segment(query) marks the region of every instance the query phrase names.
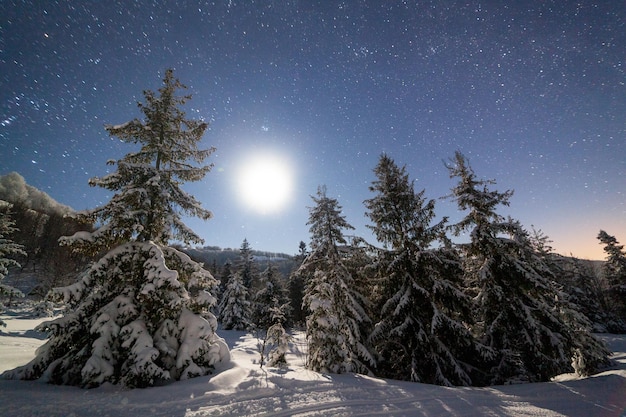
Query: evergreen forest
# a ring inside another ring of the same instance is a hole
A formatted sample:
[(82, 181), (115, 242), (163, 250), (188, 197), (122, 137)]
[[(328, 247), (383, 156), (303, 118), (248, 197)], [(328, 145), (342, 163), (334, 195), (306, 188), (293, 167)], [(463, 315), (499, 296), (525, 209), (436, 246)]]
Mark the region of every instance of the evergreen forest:
[[(386, 154), (380, 155), (363, 209), (375, 242), (350, 235), (353, 227), (342, 211), (341, 202), (320, 183), (308, 208), (309, 242), (294, 242), (295, 255), (264, 253), (244, 240), (238, 250), (207, 246), (184, 222), (190, 216), (211, 222), (212, 213), (181, 186), (210, 175), (213, 149), (198, 148), (209, 124), (186, 117), (183, 105), (192, 98), (171, 70), (167, 70), (159, 91), (146, 90), (138, 107), (141, 116), (119, 125), (106, 125), (108, 134), (135, 149), (118, 160), (102, 161), (110, 165), (110, 174), (90, 179), (89, 185), (110, 190), (111, 200), (99, 207), (79, 212), (50, 205), (33, 204), (27, 193), (10, 194), (24, 179), (14, 173), (2, 178), (0, 201), (0, 292), (3, 304), (10, 305), (25, 296), (38, 301), (40, 315), (57, 315), (37, 328), (50, 336), (31, 363), (4, 373), (2, 378), (34, 380), (90, 388), (110, 383), (132, 388), (158, 385), (213, 373), (218, 363), (229, 361), (229, 348), (219, 336), (220, 329), (250, 331), (259, 339), (260, 366), (283, 366), (292, 328), (305, 330), (308, 345), (307, 368), (318, 372), (367, 374), (387, 378), (449, 386), (479, 386), (546, 381), (567, 371), (587, 376), (610, 365), (608, 350), (593, 333), (626, 333), (626, 251), (613, 235), (600, 230), (597, 237), (606, 252), (606, 261), (594, 262), (556, 255), (546, 234), (500, 213), (510, 202), (513, 190), (498, 190), (496, 181), (475, 174), (469, 159), (458, 151), (443, 163), (453, 185), (445, 198), (455, 203), (462, 216), (456, 224), (437, 216), (437, 201), (418, 189), (404, 167)], [(29, 274), (37, 280), (23, 279)]]

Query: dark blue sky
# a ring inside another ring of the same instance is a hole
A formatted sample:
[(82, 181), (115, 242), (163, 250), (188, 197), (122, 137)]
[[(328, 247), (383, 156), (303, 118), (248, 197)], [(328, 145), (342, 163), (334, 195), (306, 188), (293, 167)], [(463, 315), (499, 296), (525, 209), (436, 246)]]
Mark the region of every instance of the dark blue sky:
[[(118, 124), (140, 116), (136, 104), (145, 89), (159, 89), (164, 70), (170, 66), (194, 96), (187, 109), (188, 116), (212, 121), (202, 145), (218, 148), (211, 159), (216, 168), (201, 182), (186, 186), (216, 217), (208, 222), (188, 222), (211, 245), (238, 248), (245, 237), (255, 249), (296, 253), (300, 239), (308, 243), (307, 208), (318, 185), (326, 184), (329, 196), (338, 198), (348, 222), (369, 239), (362, 201), (372, 196), (368, 190), (379, 155), (384, 151), (406, 168), (429, 198), (446, 196), (453, 185), (443, 164), (458, 149), (467, 156), (479, 177), (496, 179), (498, 190), (515, 189), (510, 207), (500, 211), (549, 234), (558, 252), (593, 258), (605, 257), (595, 237), (601, 227), (626, 244), (626, 4), (620, 1), (428, 2), (400, 1), (106, 1), (5, 1), (0, 2), (0, 175), (15, 171), (62, 203), (80, 209), (92, 208), (108, 200), (106, 192), (88, 187), (88, 178), (107, 174), (106, 160), (118, 158), (133, 149), (106, 135), (104, 124)], [(289, 205), (278, 213), (261, 216), (240, 202), (236, 180), (238, 168), (249, 154), (263, 152), (278, 153), (293, 166), (294, 193)], [(437, 214), (460, 218), (452, 201), (437, 201)]]

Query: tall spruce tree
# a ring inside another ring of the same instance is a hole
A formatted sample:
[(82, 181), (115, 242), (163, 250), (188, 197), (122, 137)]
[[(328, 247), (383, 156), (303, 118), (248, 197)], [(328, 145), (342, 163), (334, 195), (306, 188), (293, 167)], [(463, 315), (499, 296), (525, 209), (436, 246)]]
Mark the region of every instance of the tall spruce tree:
[[(10, 301), (14, 297), (23, 297), (23, 293), (19, 290), (2, 282), (4, 278), (8, 275), (9, 268), (14, 267), (18, 268), (22, 265), (14, 258), (21, 256), (26, 256), (26, 252), (23, 250), (23, 246), (13, 241), (10, 237), (17, 229), (11, 217), (11, 204), (2, 204), (0, 207), (0, 297), (8, 296)], [(4, 306), (0, 302), (0, 312), (4, 311)], [(6, 323), (0, 319), (0, 326), (6, 326)]]
[(254, 292), (253, 286), (258, 283), (258, 273), (251, 246), (245, 237), (239, 251), (239, 257), (233, 267), (227, 282), (220, 304), (220, 321), (225, 329), (243, 330), (252, 328), (254, 324), (253, 316), (254, 310), (253, 300)]
[(253, 321), (254, 331), (259, 341), (259, 351), (261, 355), (260, 363), (262, 367), (266, 362), (266, 349), (272, 349), (268, 353), (267, 363), (271, 366), (281, 366), (286, 365), (285, 355), (288, 349), (289, 336), (283, 327), (291, 310), (286, 292), (282, 284), (282, 277), (274, 264), (269, 260), (267, 267), (260, 275), (259, 286), (254, 295), (253, 306)]
[(453, 250), (445, 244), (444, 227), (446, 219), (434, 224), (434, 201), (425, 199), (423, 190), (417, 193), (404, 168), (399, 168), (389, 156), (382, 155), (374, 171), (377, 178), (369, 188), (377, 195), (364, 202), (368, 210), (366, 214), (373, 223), (370, 227), (378, 240), (385, 247), (376, 250), (377, 256), (375, 260), (378, 314), (371, 338), (379, 358), (378, 370), (383, 376), (407, 380), (445, 385), (471, 385), (471, 364), (478, 352), (471, 333), (464, 323), (469, 322), (471, 301), (462, 291), (460, 266)]
[[(219, 280), (219, 299), (221, 300), (225, 290), (232, 271), (232, 264), (231, 260), (226, 260), (220, 269), (217, 265), (215, 268), (218, 272)], [(217, 264), (217, 259), (213, 262)]]
[(258, 270), (254, 258), (251, 246), (245, 237), (240, 248), (240, 255), (235, 267), (240, 274), (244, 285), (250, 290), (255, 285), (258, 278)]
[(569, 302), (575, 304), (577, 310), (582, 313), (594, 332), (615, 332), (619, 327), (614, 315), (609, 313), (599, 274), (592, 261), (581, 260), (573, 257), (564, 257), (553, 252), (549, 238), (540, 230), (533, 229), (529, 234), (530, 242), (537, 255), (546, 263)]
[(303, 325), (305, 321), (305, 313), (302, 307), (302, 303), (306, 279), (302, 274), (296, 273), (304, 260), (305, 260), (308, 253), (305, 242), (301, 241), (299, 245), (299, 253), (293, 258), (295, 265), (289, 276), (289, 280), (287, 285), (291, 309), (290, 323), (297, 326)]
[(594, 332), (601, 333), (620, 333), (620, 327), (615, 315), (610, 313), (606, 300), (602, 277), (593, 261), (583, 260), (577, 258), (554, 255), (554, 261), (550, 266), (558, 283), (566, 294), (570, 302), (576, 305), (577, 310), (585, 316)]
[(219, 307), (220, 313), (220, 322), (225, 330), (248, 330), (252, 325), (252, 307), (248, 288), (244, 285), (242, 275), (240, 271), (235, 270), (230, 273)]
[(284, 323), (285, 319), (289, 312), (289, 301), (285, 290), (282, 284), (282, 278), (276, 267), (272, 262), (268, 262), (267, 268), (260, 274), (260, 284), (253, 298), (253, 322), (256, 328), (266, 330), (274, 324), (276, 320), (276, 311), (282, 311), (282, 317), (281, 322)]
[(346, 249), (347, 242), (342, 231), (353, 229), (342, 214), (337, 200), (327, 196), (325, 187), (319, 187), (316, 197), (312, 197), (315, 204), (310, 210), (309, 221), (311, 235), (310, 252), (297, 272), (304, 275), (307, 279), (302, 308), (306, 311), (306, 330), (309, 358), (307, 367), (314, 371), (335, 373), (352, 372), (368, 372), (369, 367), (373, 365), (373, 358), (364, 343), (365, 337), (361, 332), (362, 324), (370, 321), (363, 306), (364, 299), (354, 286), (354, 279), (344, 262), (350, 251)]
[(510, 220), (516, 227), (511, 235), (517, 246), (517, 254), (520, 260), (520, 264), (526, 264), (526, 272), (530, 266), (544, 278), (549, 286), (547, 295), (554, 293), (554, 298), (547, 298), (548, 309), (553, 305), (563, 326), (557, 323), (552, 330), (559, 333), (562, 337), (565, 354), (569, 364), (564, 364), (560, 372), (565, 372), (573, 370), (580, 376), (587, 376), (608, 365), (610, 353), (602, 342), (595, 338), (592, 333), (593, 325), (589, 318), (584, 314), (584, 310), (577, 302), (577, 297), (565, 290), (565, 285), (556, 281), (556, 275), (562, 273), (562, 269), (558, 265), (557, 258), (551, 251), (548, 238), (535, 230), (532, 234), (522, 228), (519, 222)]
[(623, 250), (624, 246), (619, 244), (616, 238), (601, 229), (597, 237), (604, 246), (604, 250), (607, 256), (603, 269), (608, 284), (607, 297), (611, 313), (616, 316), (617, 323), (616, 328), (626, 329), (626, 252)]
[(572, 359), (578, 371), (585, 372), (606, 362), (609, 354), (591, 335), (575, 309), (563, 298), (553, 280), (552, 272), (534, 249), (526, 233), (518, 222), (502, 217), (495, 209), (501, 205), (508, 206), (512, 191), (500, 192), (488, 189), (495, 181), (477, 179), (467, 160), (461, 153), (457, 152), (448, 167), (451, 178), (456, 178), (458, 183), (452, 190), (452, 198), (456, 200), (460, 210), (467, 210), (465, 217), (453, 227), (455, 235), (468, 231), (470, 242), (458, 244), (463, 254), (465, 279), (474, 296), (476, 319), (476, 336), (493, 351), (494, 357), (489, 366), (486, 383), (528, 382), (545, 381), (557, 374), (571, 370)]
[(216, 334), (217, 322), (209, 309), (217, 302), (211, 292), (218, 285), (212, 275), (182, 252), (168, 246), (171, 239), (193, 244), (201, 242), (200, 237), (183, 223), (181, 216), (185, 214), (207, 220), (212, 216), (196, 199), (181, 189), (182, 182), (201, 180), (212, 165), (195, 166), (212, 154), (213, 149), (199, 150), (197, 146), (207, 127), (206, 122), (187, 119), (181, 108), (191, 96), (176, 96), (178, 90), (185, 88), (174, 76), (172, 70), (167, 70), (159, 92), (144, 91), (145, 102), (138, 105), (145, 119), (105, 128), (111, 135), (125, 142), (139, 145), (139, 150), (109, 163), (118, 169), (105, 177), (90, 179), (90, 185), (102, 187), (114, 193), (110, 201), (101, 207), (81, 213), (77, 216), (99, 226), (92, 232), (80, 232), (62, 241), (77, 250), (92, 253), (104, 252), (104, 256), (90, 267), (74, 285), (52, 290), (50, 297), (68, 304), (68, 309), (63, 317), (43, 324), (38, 329), (50, 333), (50, 338), (30, 363), (4, 375), (13, 378), (32, 379), (41, 378), (52, 383), (94, 387), (106, 382), (138, 387), (209, 374), (218, 362), (229, 360), (228, 347)]
[(101, 225), (94, 233), (74, 235), (68, 242), (75, 246), (82, 245), (92, 249), (101, 249), (113, 246), (117, 243), (130, 241), (149, 242), (164, 245), (173, 240), (189, 243), (201, 243), (202, 239), (182, 222), (182, 213), (208, 221), (213, 214), (202, 207), (196, 199), (181, 188), (181, 183), (200, 181), (210, 170), (213, 164), (197, 166), (193, 163), (201, 163), (214, 152), (214, 148), (199, 150), (198, 145), (208, 126), (205, 121), (187, 119), (181, 108), (190, 99), (191, 95), (177, 96), (176, 91), (187, 87), (174, 78), (173, 71), (168, 69), (158, 95), (151, 90), (143, 91), (146, 102), (137, 104), (144, 115), (144, 121), (136, 119), (123, 124), (105, 126), (110, 135), (128, 143), (141, 145), (139, 151), (128, 154), (119, 161), (108, 160), (108, 164), (117, 166), (117, 171), (104, 177), (90, 179), (89, 184), (115, 192), (109, 204), (79, 214), (79, 218)]

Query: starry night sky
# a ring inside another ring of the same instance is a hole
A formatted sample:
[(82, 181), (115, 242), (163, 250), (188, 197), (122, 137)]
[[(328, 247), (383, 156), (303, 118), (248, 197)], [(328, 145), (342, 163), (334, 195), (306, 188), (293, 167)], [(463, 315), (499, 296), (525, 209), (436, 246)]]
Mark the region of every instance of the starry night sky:
[[(308, 242), (308, 207), (318, 185), (327, 185), (329, 197), (337, 198), (356, 234), (370, 238), (363, 200), (373, 197), (368, 189), (380, 154), (384, 152), (406, 167), (418, 191), (425, 187), (428, 198), (445, 197), (454, 184), (443, 164), (458, 149), (466, 155), (479, 178), (495, 178), (497, 190), (515, 189), (510, 206), (499, 211), (547, 233), (558, 253), (596, 259), (605, 258), (596, 236), (601, 227), (626, 244), (626, 4), (622, 1), (338, 1), (218, 0), (211, 2), (185, 1), (4, 1), (0, 2), (0, 175), (15, 171), (60, 202), (79, 210), (101, 205), (111, 197), (104, 190), (88, 187), (88, 178), (107, 174), (106, 160), (119, 158), (134, 149), (108, 136), (103, 127), (141, 117), (136, 105), (145, 89), (160, 89), (165, 68), (171, 67), (193, 96), (186, 109), (188, 117), (212, 122), (201, 145), (218, 149), (209, 160), (216, 165), (203, 181), (184, 186), (216, 215), (210, 222), (188, 221), (209, 245), (238, 248), (245, 237), (254, 249), (296, 253), (300, 240)], [(239, 202), (234, 172), (245, 156), (255, 152), (279, 153), (294, 167), (294, 196), (281, 213), (260, 216)], [(437, 215), (460, 219), (453, 201), (437, 200)]]

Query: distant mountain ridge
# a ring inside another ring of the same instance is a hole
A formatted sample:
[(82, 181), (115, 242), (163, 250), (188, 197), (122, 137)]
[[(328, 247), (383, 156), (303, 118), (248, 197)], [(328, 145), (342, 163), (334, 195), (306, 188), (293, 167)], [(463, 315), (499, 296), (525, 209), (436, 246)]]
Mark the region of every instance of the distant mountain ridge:
[[(181, 249), (193, 259), (204, 264), (212, 273), (216, 273), (215, 268), (222, 268), (227, 261), (234, 264), (240, 259), (240, 249), (222, 248), (215, 246), (205, 246), (192, 248), (186, 247)], [(296, 263), (294, 256), (281, 253), (276, 253), (256, 250), (252, 250), (253, 257), (257, 265), (263, 270), (269, 262), (273, 263), (286, 278), (294, 267)]]

